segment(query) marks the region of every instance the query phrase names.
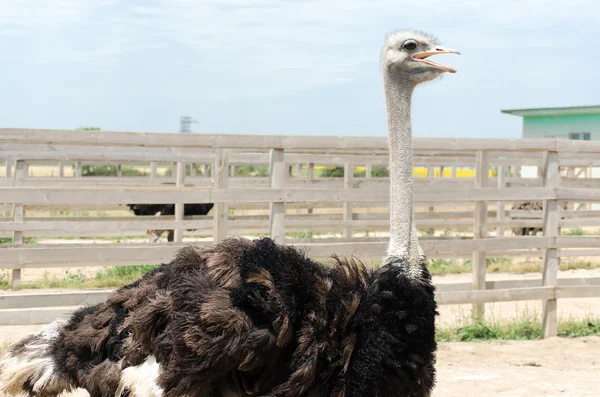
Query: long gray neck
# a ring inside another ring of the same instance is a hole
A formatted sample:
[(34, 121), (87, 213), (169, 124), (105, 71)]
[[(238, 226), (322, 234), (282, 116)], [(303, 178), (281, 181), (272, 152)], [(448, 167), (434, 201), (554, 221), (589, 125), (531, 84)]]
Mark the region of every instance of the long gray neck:
[(415, 277), (419, 274), (419, 265), (424, 255), (419, 247), (416, 229), (413, 218), (413, 184), (411, 115), (411, 99), (414, 86), (405, 76), (390, 73), (384, 66), (384, 83), (388, 121), (389, 143), (390, 200), (390, 240), (387, 254), (384, 262), (393, 264), (400, 259), (400, 263), (409, 264), (411, 269), (415, 269)]

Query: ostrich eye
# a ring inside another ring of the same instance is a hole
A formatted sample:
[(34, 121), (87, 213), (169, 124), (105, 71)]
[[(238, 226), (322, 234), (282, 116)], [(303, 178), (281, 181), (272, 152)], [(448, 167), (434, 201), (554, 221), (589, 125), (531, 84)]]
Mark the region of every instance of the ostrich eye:
[(402, 46), (402, 48), (406, 50), (411, 51), (415, 50), (418, 46), (417, 42), (413, 40), (407, 40)]

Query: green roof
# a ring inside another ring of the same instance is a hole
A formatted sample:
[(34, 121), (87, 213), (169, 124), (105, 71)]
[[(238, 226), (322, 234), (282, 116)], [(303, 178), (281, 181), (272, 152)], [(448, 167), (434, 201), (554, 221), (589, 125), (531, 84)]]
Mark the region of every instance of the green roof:
[(569, 115), (592, 114), (600, 114), (600, 105), (593, 105), (589, 106), (562, 107), (546, 108), (537, 108), (521, 109), (501, 110), (502, 114), (503, 113), (521, 116), (550, 116)]

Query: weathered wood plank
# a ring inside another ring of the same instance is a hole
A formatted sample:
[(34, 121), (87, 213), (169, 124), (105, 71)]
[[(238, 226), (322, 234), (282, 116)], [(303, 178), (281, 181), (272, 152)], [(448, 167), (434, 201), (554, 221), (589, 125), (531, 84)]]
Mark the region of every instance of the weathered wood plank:
[[(486, 290), (503, 289), (528, 288), (543, 286), (541, 277), (540, 279), (512, 280), (486, 281)], [(564, 278), (558, 279), (558, 286), (563, 287), (600, 286), (600, 277), (592, 277), (590, 278)], [(443, 292), (447, 292), (470, 291), (472, 287), (472, 283), (435, 283), (436, 291)]]
[[(353, 149), (388, 150), (387, 137), (363, 137), (321, 136), (318, 140), (311, 136), (234, 135), (221, 134), (217, 135), (196, 134), (154, 133), (141, 133), (102, 131), (44, 130), (1, 128), (0, 133), (0, 142), (7, 143), (25, 142), (42, 144), (99, 145), (159, 147), (235, 148), (254, 149), (270, 149), (274, 148), (285, 149), (321, 150), (325, 148), (332, 149)], [(413, 138), (413, 150), (466, 151), (540, 151), (555, 150), (573, 152), (600, 152), (600, 146), (594, 142), (583, 145), (553, 138), (547, 139), (469, 139), (447, 138)]]
[(490, 290), (478, 290), (468, 291), (446, 292), (436, 293), (436, 300), (439, 305), (459, 304), (480, 304), (494, 302), (516, 301), (546, 299), (552, 299), (556, 296), (554, 287), (536, 287), (534, 288), (522, 288), (512, 289)]
[(102, 290), (90, 290), (62, 291), (38, 293), (30, 293), (6, 294), (0, 295), (0, 310), (9, 309), (19, 309), (30, 308), (78, 306), (93, 304), (97, 303), (106, 299), (114, 290), (110, 289), (104, 289)]
[[(353, 174), (354, 170), (352, 163), (345, 163), (344, 168), (344, 189), (349, 189), (353, 188), (352, 184), (352, 180), (355, 178)], [(343, 204), (343, 217), (344, 221), (348, 221), (352, 220), (352, 214), (353, 212), (352, 207), (352, 203), (345, 201)], [(352, 229), (347, 227), (343, 229), (345, 239), (352, 237)]]
[[(137, 203), (142, 204), (183, 202), (187, 203), (212, 202), (321, 202), (340, 202), (349, 201), (361, 203), (366, 202), (388, 202), (388, 189), (381, 188), (366, 195), (362, 190), (348, 189), (305, 189), (291, 188), (281, 189), (247, 188), (197, 188), (185, 187), (159, 186), (125, 188), (114, 186), (76, 188), (68, 187), (63, 188), (47, 187), (7, 187), (0, 190), (0, 202), (20, 202), (26, 205), (61, 204), (114, 204)], [(508, 189), (482, 188), (480, 189), (431, 189), (424, 192), (415, 191), (415, 202), (441, 203), (474, 201), (499, 201), (556, 199), (553, 189), (543, 188), (514, 188)]]
[[(0, 268), (32, 268), (55, 267), (120, 265), (153, 263), (168, 261), (177, 249), (183, 245), (175, 244), (78, 244), (72, 246), (66, 245), (60, 245), (0, 246)], [(420, 244), (428, 257), (465, 257), (476, 251), (488, 251), (497, 254), (511, 250), (528, 250), (544, 248), (552, 245), (552, 239), (547, 237), (530, 237), (526, 239), (518, 237), (506, 237), (475, 240), (421, 240)], [(341, 255), (357, 255), (362, 258), (379, 257), (385, 251), (386, 241), (368, 242), (356, 242), (352, 240), (338, 243), (331, 242), (323, 243), (300, 244), (304, 248), (309, 249), (316, 256), (321, 258), (328, 257), (333, 253)], [(196, 242), (195, 245), (205, 245), (205, 242)], [(86, 254), (84, 258), (81, 254), (83, 249)]]
[(556, 299), (571, 298), (596, 298), (600, 297), (600, 285), (588, 285), (584, 286), (560, 286), (556, 288), (556, 293), (555, 295)]
[[(185, 162), (178, 161), (176, 169), (176, 187), (180, 188), (184, 186), (185, 180)], [(183, 221), (184, 215), (184, 204), (178, 201), (175, 205), (175, 221), (179, 222)], [(176, 227), (174, 230), (174, 242), (183, 242), (183, 229)]]
[[(486, 287), (486, 254), (485, 250), (477, 250), (472, 253), (472, 266), (473, 290), (484, 290)], [(473, 229), (473, 236), (474, 242), (487, 237), (486, 221), (487, 221), (487, 201), (476, 201), (475, 205)], [(487, 152), (478, 151), (476, 154), (476, 188), (483, 188), (487, 186), (489, 177), (489, 158)], [(472, 306), (472, 317), (475, 322), (480, 321), (484, 316), (484, 305), (476, 303)]]
[[(218, 242), (222, 241), (227, 237), (229, 232), (228, 227), (228, 202), (221, 202), (207, 199), (205, 200), (199, 200), (194, 202), (215, 202), (213, 213), (214, 220), (213, 241)], [(223, 191), (227, 191), (229, 181), (228, 166), (228, 152), (223, 149), (216, 149), (215, 158), (213, 164), (213, 179), (214, 187)]]
[(68, 319), (76, 308), (77, 307), (62, 307), (58, 308), (24, 308), (16, 309), (0, 310), (0, 325), (24, 325), (45, 324), (50, 323), (59, 319)]
[[(283, 201), (275, 201), (270, 203), (269, 232), (270, 237), (278, 242), (283, 242), (285, 239), (285, 205)], [(286, 180), (286, 170), (284, 152), (282, 149), (271, 149), (270, 167), (271, 189), (282, 189)]]
[[(15, 161), (15, 173), (13, 179), (13, 186), (20, 186), (27, 177), (27, 165), (24, 161)], [(13, 213), (13, 223), (18, 224), (23, 223), (25, 219), (24, 212), (24, 207), (23, 203), (16, 201), (18, 202), (13, 202), (12, 215)], [(20, 290), (21, 286), (21, 268), (12, 268), (11, 285), (12, 290)], [(23, 232), (16, 230), (12, 234), (12, 244), (19, 245), (23, 244)]]
[[(548, 287), (556, 287), (560, 265), (557, 247), (549, 247), (544, 250), (543, 277), (543, 286)], [(546, 200), (544, 207), (544, 227), (543, 225), (544, 236), (556, 238), (559, 234), (559, 229), (560, 209), (558, 200)], [(545, 300), (543, 306), (543, 332), (545, 338), (557, 335), (558, 318), (557, 309), (557, 301), (554, 297), (553, 299)], [(552, 151), (546, 153), (545, 165), (543, 170), (544, 182), (545, 186), (551, 188), (557, 188), (560, 184), (560, 177), (558, 161), (558, 153)]]

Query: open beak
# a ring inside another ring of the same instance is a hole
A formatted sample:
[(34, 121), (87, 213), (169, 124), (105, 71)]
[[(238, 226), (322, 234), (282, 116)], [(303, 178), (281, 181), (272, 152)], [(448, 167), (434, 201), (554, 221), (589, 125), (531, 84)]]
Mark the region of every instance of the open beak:
[(456, 70), (446, 66), (438, 64), (427, 59), (428, 57), (439, 54), (456, 54), (460, 55), (460, 52), (456, 50), (439, 47), (435, 47), (435, 49), (427, 51), (420, 52), (412, 55), (412, 59), (418, 62), (420, 62), (437, 69), (451, 73), (456, 73)]

